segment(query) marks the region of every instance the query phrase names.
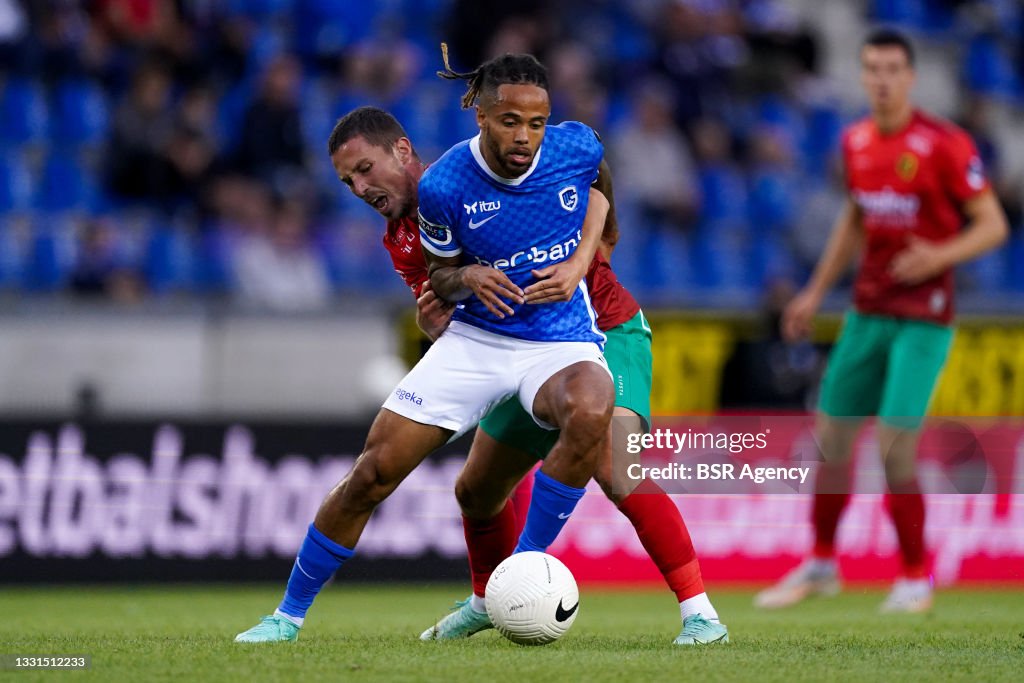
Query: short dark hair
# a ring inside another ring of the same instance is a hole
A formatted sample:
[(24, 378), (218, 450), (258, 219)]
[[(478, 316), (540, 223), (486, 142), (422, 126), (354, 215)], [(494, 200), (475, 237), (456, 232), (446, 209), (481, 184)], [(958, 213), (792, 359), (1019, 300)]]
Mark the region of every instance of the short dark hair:
[(863, 42), (862, 47), (872, 46), (875, 47), (899, 47), (904, 51), (909, 65), (914, 67), (915, 61), (915, 54), (913, 46), (909, 38), (903, 33), (894, 29), (886, 28), (880, 28), (874, 30), (867, 35)]
[(391, 151), (398, 138), (408, 137), (406, 131), (394, 116), (380, 108), (369, 106), (362, 106), (351, 111), (338, 120), (328, 139), (328, 151), (331, 156), (345, 143), (358, 136), (362, 136), (368, 143)]
[(438, 76), (450, 80), (468, 80), (467, 91), (461, 101), (462, 108), (467, 109), (473, 106), (479, 97), (485, 93), (489, 95), (496, 93), (499, 86), (509, 84), (530, 84), (549, 91), (547, 69), (531, 54), (504, 54), (481, 64), (476, 70), (464, 73), (454, 72), (449, 65), (447, 44), (441, 44), (445, 70), (436, 72)]

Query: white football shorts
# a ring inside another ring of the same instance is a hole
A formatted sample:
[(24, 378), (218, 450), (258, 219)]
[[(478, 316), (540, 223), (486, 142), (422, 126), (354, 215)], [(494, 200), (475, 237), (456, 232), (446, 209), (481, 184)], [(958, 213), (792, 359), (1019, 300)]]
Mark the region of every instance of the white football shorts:
[[(474, 427), (495, 405), (515, 394), (532, 416), (534, 400), (542, 385), (558, 371), (582, 361), (595, 362), (612, 378), (598, 344), (590, 342), (563, 342), (529, 341), (495, 334), (455, 320), (410, 372), (402, 380), (384, 403), (384, 408), (420, 423), (438, 426), (455, 432), (454, 438)], [(533, 415), (535, 421), (547, 430), (556, 428)]]

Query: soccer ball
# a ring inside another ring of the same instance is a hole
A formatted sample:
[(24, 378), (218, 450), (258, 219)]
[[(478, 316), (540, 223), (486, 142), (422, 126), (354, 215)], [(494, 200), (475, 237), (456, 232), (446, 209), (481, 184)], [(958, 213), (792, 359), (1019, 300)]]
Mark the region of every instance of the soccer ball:
[(557, 640), (568, 631), (578, 614), (579, 592), (575, 579), (567, 567), (556, 558), (545, 553), (529, 551), (513, 555), (501, 562), (492, 573), (485, 589), (487, 613), (496, 629), (512, 642), (524, 645), (543, 645)]

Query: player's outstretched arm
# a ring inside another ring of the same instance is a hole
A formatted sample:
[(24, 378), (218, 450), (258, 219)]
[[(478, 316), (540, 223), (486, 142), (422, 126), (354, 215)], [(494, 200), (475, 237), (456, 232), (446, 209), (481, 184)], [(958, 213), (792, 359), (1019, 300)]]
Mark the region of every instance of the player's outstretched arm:
[(804, 337), (810, 333), (813, 320), (825, 296), (835, 283), (849, 267), (851, 263), (860, 252), (863, 241), (863, 232), (859, 207), (848, 197), (835, 223), (825, 250), (818, 262), (809, 282), (787, 306), (783, 313), (781, 324), (784, 339), (792, 342)]
[(993, 191), (988, 190), (965, 202), (962, 210), (967, 222), (963, 231), (954, 238), (939, 244), (911, 235), (906, 248), (893, 259), (890, 270), (893, 277), (904, 284), (911, 285), (927, 280), (959, 264), (973, 259), (1001, 245), (1007, 239), (1009, 231), (1007, 218)]
[(601, 192), (592, 187), (589, 191), (588, 206), (581, 232), (580, 244), (571, 256), (558, 264), (530, 271), (539, 281), (530, 285), (524, 290), (526, 303), (531, 304), (551, 303), (570, 300), (587, 272), (602, 239), (603, 230), (609, 212), (610, 204)]
[(474, 294), (492, 314), (501, 319), (515, 314), (506, 300), (518, 304), (523, 304), (523, 291), (516, 285), (501, 271), (492, 267), (475, 264), (461, 266), (459, 257), (441, 257), (424, 249), (424, 254), (427, 260), (431, 286), (436, 295), (449, 302), (458, 302)]

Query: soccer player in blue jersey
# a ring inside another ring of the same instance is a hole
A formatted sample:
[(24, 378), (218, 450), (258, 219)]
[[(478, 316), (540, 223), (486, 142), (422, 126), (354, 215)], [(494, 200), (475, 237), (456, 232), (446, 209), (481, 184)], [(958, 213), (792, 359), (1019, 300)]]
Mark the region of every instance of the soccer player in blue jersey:
[(601, 235), (583, 234), (584, 218), (603, 150), (595, 132), (578, 122), (547, 128), (549, 112), (546, 73), (534, 57), (508, 54), (500, 65), (503, 84), (480, 94), (503, 106), (499, 124), (481, 120), (481, 135), (454, 147), (425, 173), (418, 186), (422, 244), (427, 249), (432, 288), (440, 297), (459, 304), (450, 326), (391, 394), (370, 429), (364, 450), (345, 479), (326, 497), (301, 546), (282, 601), (275, 613), (235, 638), (240, 642), (295, 641), (307, 611), (322, 586), (350, 556), (371, 513), (430, 452), (472, 427), (497, 403), (515, 396), (541, 426), (561, 432), (536, 476), (528, 516), (515, 551), (546, 550), (564, 526), (595, 470), (599, 448), (604, 448), (615, 397), (610, 374), (601, 353), (604, 336), (597, 327), (584, 283), (578, 284), (568, 301), (560, 301), (563, 279), (542, 268), (567, 263), (576, 251), (589, 252), (579, 274), (582, 279)]

